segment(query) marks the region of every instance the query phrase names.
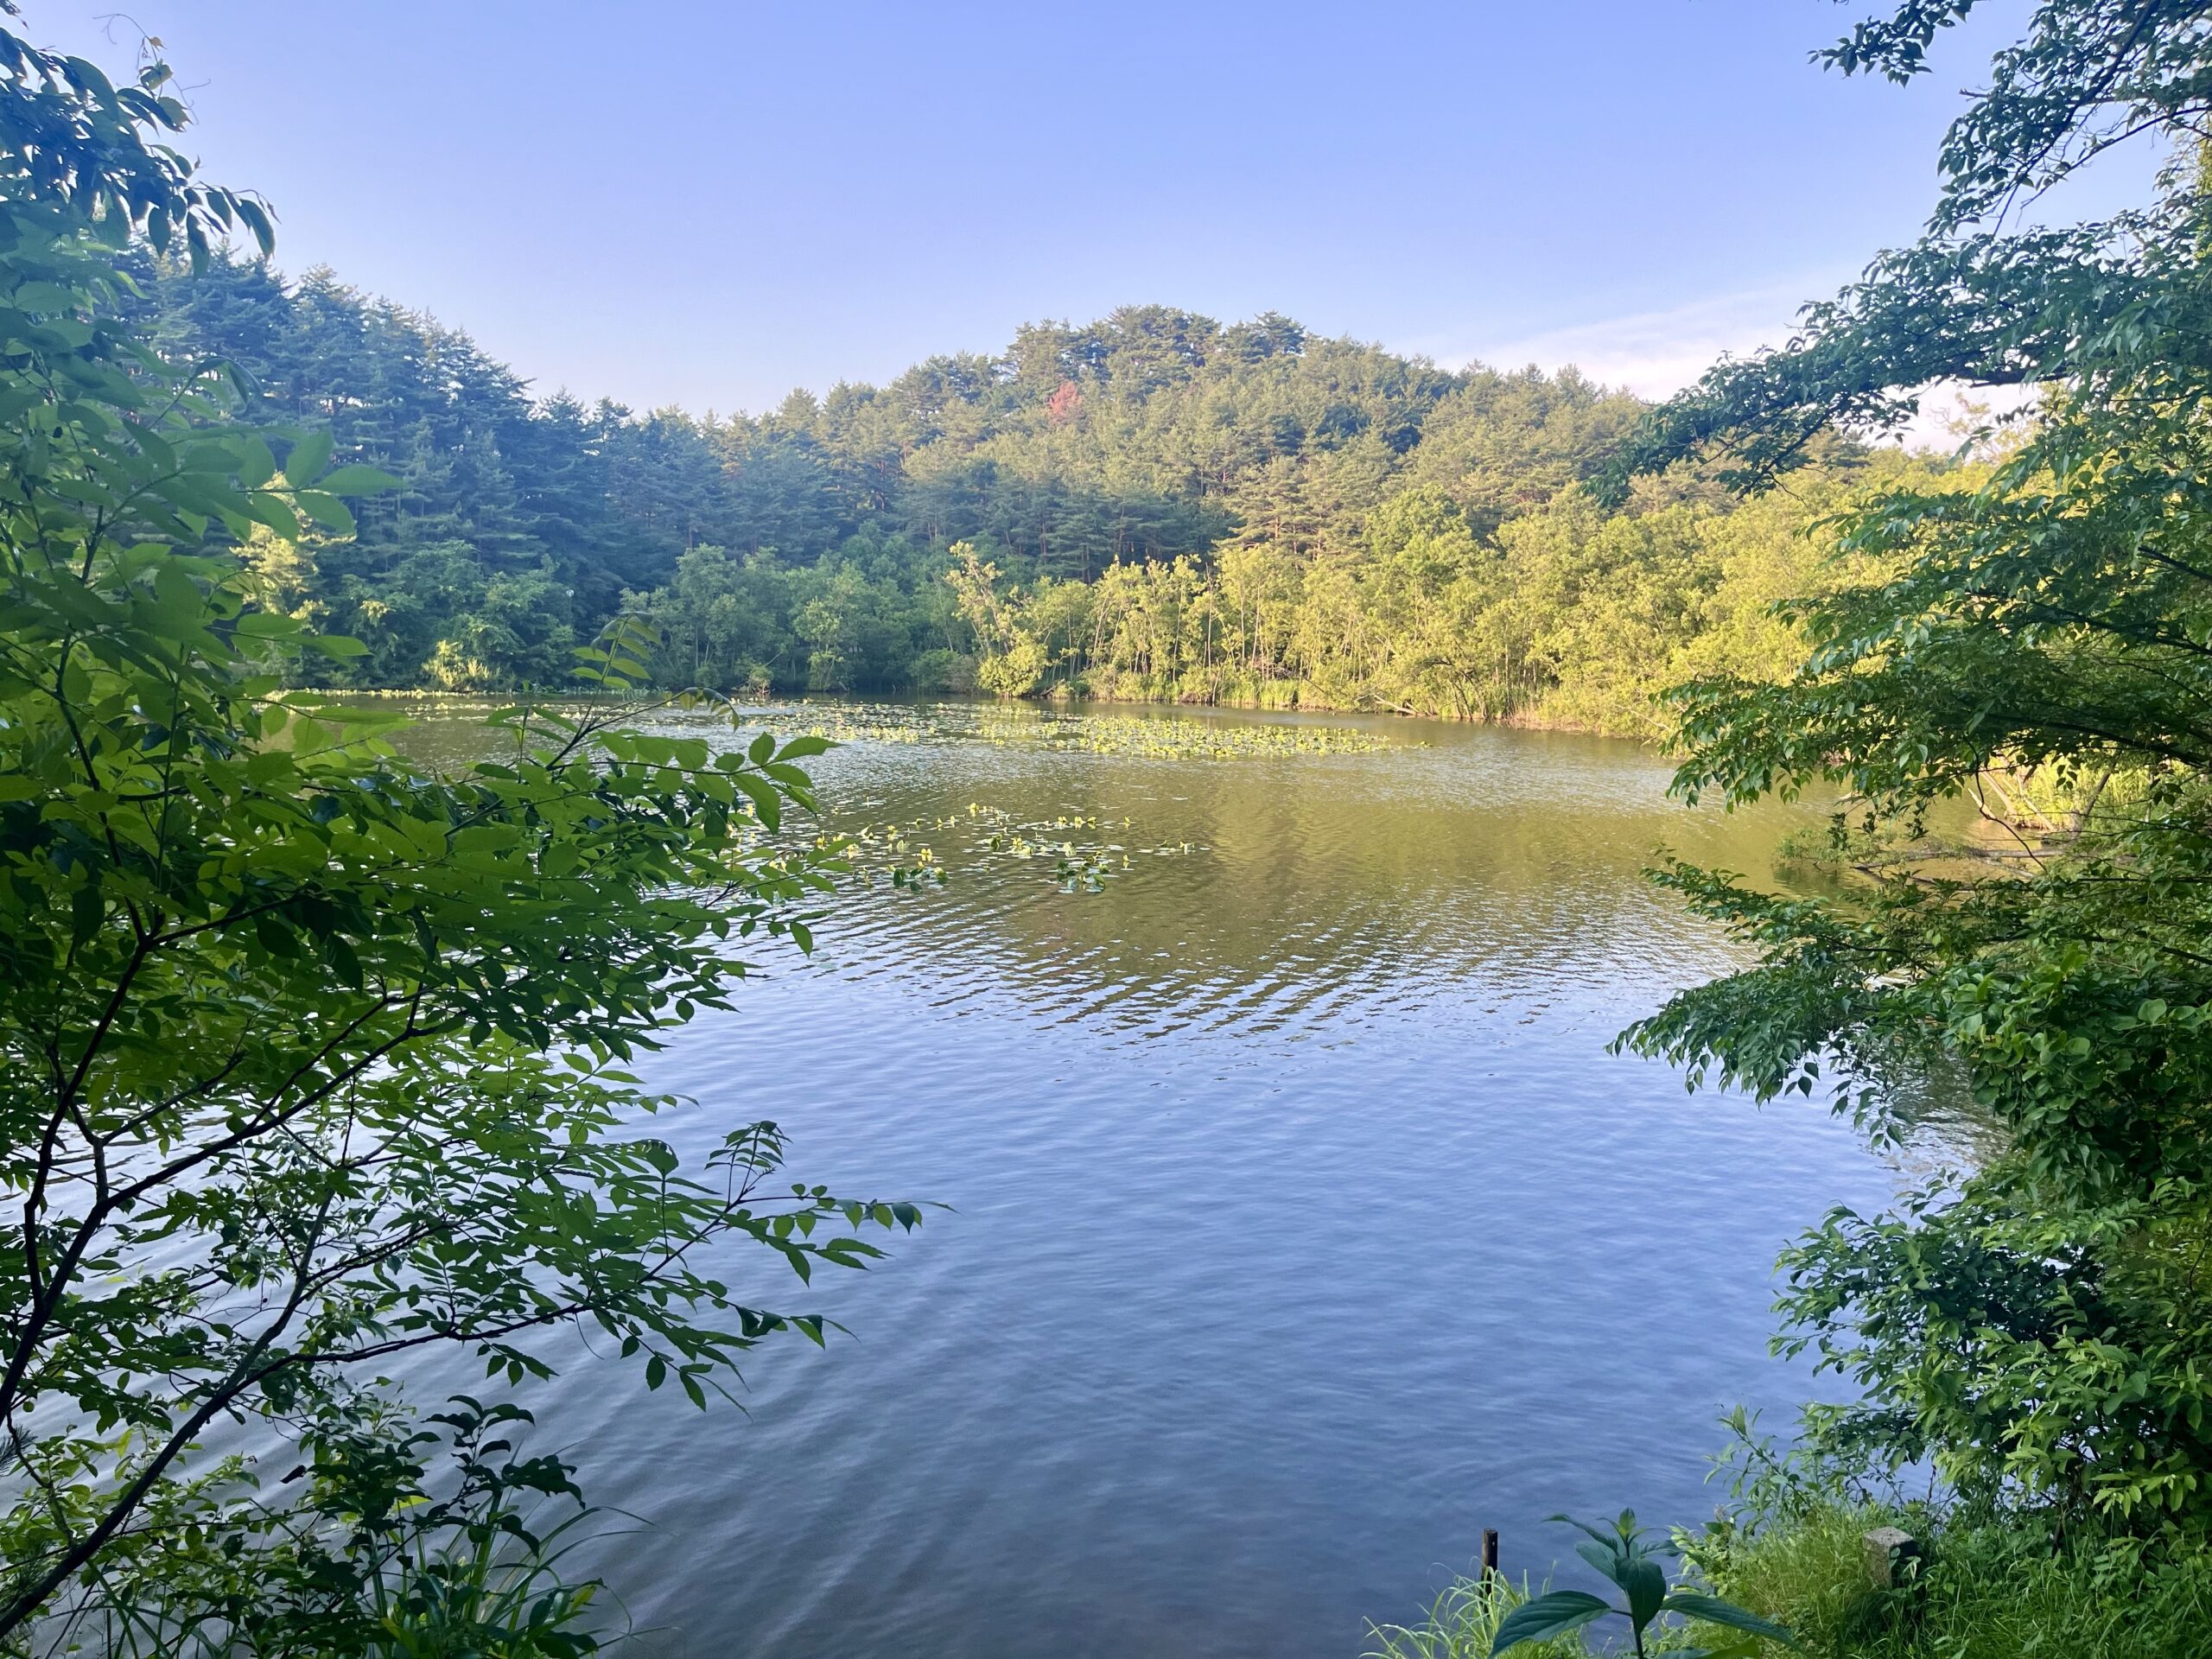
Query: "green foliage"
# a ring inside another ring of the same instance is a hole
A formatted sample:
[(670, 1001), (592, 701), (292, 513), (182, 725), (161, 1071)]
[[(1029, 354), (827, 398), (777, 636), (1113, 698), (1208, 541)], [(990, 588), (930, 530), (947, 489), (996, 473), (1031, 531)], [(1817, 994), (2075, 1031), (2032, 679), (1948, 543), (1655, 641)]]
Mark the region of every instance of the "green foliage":
[[(1489, 1659), (1497, 1631), (1503, 1622), (1529, 1599), (1525, 1587), (1517, 1589), (1499, 1575), (1457, 1579), (1433, 1602), (1425, 1620), (1418, 1625), (1378, 1625), (1370, 1627), (1368, 1637), (1372, 1644), (1363, 1659)], [(1561, 1637), (1525, 1639), (1518, 1649), (1522, 1659), (1585, 1659), (1587, 1651), (1579, 1630)]]
[(1610, 1615), (1629, 1619), (1633, 1652), (1676, 1655), (1681, 1659), (1717, 1659), (1721, 1654), (1754, 1656), (1768, 1643), (1794, 1648), (1799, 1643), (1782, 1624), (1685, 1584), (1669, 1587), (1661, 1560), (1672, 1548), (1647, 1543), (1631, 1513), (1599, 1529), (1573, 1523), (1588, 1535), (1577, 1552), (1620, 1589), (1629, 1606), (1617, 1609), (1597, 1596), (1569, 1591), (1533, 1592), (1494, 1573), (1458, 1580), (1440, 1596), (1422, 1624), (1371, 1626), (1367, 1659), (1485, 1659), (1511, 1649), (1526, 1659), (1585, 1659), (1586, 1636), (1597, 1621)]
[[(168, 90), (172, 72), (157, 56), (149, 55), (134, 79), (119, 86), (87, 60), (36, 49), (12, 30), (0, 29), (0, 189), (11, 204), (50, 203), (114, 249), (138, 238), (158, 252), (183, 241), (196, 268), (207, 264), (215, 242), (238, 228), (246, 231), (264, 255), (274, 247), (268, 213), (254, 198), (195, 180), (190, 165), (159, 137), (181, 132), (188, 119), (185, 106)], [(3, 9), (12, 17), (19, 8), (10, 0)]]
[[(2108, 1543), (2053, 1548), (2044, 1529), (1993, 1518), (1938, 1517), (1827, 1499), (1789, 1520), (1732, 1535), (1725, 1544), (1694, 1547), (1698, 1565), (1732, 1598), (1787, 1624), (1817, 1659), (2014, 1659), (2023, 1655), (2062, 1654), (2084, 1659), (2182, 1659), (2204, 1652), (2212, 1622), (2212, 1557), (2191, 1548), (2150, 1551)], [(1879, 1592), (1871, 1586), (1862, 1535), (1884, 1524), (1903, 1524), (1929, 1547), (1920, 1572), (1910, 1589)]]
[[(1721, 874), (1675, 867), (1662, 880), (1758, 948), (1759, 966), (1676, 999), (1629, 1040), (1764, 1096), (1824, 1086), (1885, 1132), (1897, 1078), (1956, 1076), (2003, 1138), (1982, 1167), (1937, 1179), (1886, 1216), (1839, 1211), (1787, 1255), (1789, 1339), (1860, 1385), (1860, 1401), (1811, 1414), (1816, 1445), (1882, 1469), (1927, 1459), (1974, 1498), (2043, 1505), (2063, 1524), (2142, 1532), (2212, 1525), (2212, 960), (2208, 960), (2212, 677), (2212, 362), (2206, 356), (2208, 195), (2195, 166), (2176, 165), (2151, 207), (2063, 231), (2010, 231), (1967, 222), (2094, 155), (2118, 124), (2166, 133), (2190, 161), (2212, 49), (2195, 7), (2052, 0), (1946, 141), (1947, 195), (1924, 241), (1880, 261), (1787, 353), (1722, 368), (1655, 420), (1640, 454), (1651, 464), (1719, 444), (1740, 477), (1772, 478), (1827, 423), (1885, 418), (1937, 375), (2042, 385), (2042, 409), (1973, 489), (1901, 479), (1842, 514), (1839, 543), (1866, 575), (1788, 607), (1814, 649), (1796, 671), (1770, 684), (1717, 676), (1677, 691), (1684, 793), (1740, 802), (1825, 780), (1847, 792), (1854, 843), (1891, 849), (1848, 898), (1762, 896)], [(1966, 8), (1910, 6), (1861, 29), (1834, 56), (1840, 67), (1914, 73), (1936, 26)], [(1915, 858), (1931, 807), (1964, 797), (1982, 824), (1969, 845)]]
[(183, 1654), (359, 1654), (368, 1659), (579, 1659), (601, 1646), (589, 1627), (598, 1585), (563, 1573), (591, 1518), (564, 1460), (523, 1452), (530, 1413), (459, 1395), (428, 1421), (439, 1427), (410, 1433), (405, 1417), (359, 1400), (310, 1426), (303, 1439), (304, 1460), (285, 1477), (286, 1501), (267, 1503), (241, 1461), (149, 1500), (149, 1523), (127, 1532), (111, 1550), (104, 1594), (85, 1598), (41, 1632), (55, 1648), (159, 1659)]
[[(414, 1481), (404, 1428), (372, 1377), (397, 1354), (456, 1345), (511, 1386), (550, 1374), (543, 1332), (588, 1326), (658, 1388), (671, 1381), (699, 1404), (763, 1337), (790, 1329), (822, 1341), (823, 1319), (756, 1305), (730, 1285), (723, 1240), (809, 1274), (874, 1257), (863, 1230), (914, 1225), (911, 1206), (849, 1202), (780, 1178), (784, 1141), (772, 1123), (739, 1127), (691, 1166), (645, 1121), (679, 1104), (645, 1090), (625, 1065), (699, 1008), (728, 1007), (745, 940), (804, 939), (836, 856), (772, 845), (784, 811), (811, 804), (800, 760), (819, 742), (658, 738), (525, 700), (492, 716), (495, 756), (451, 776), (407, 763), (384, 741), (390, 722), (283, 689), (303, 664), (352, 661), (362, 648), (262, 603), (285, 547), (407, 486), (348, 460), (327, 433), (238, 420), (221, 366), (163, 357), (137, 339), (130, 276), (111, 234), (130, 213), (155, 235), (244, 208), (173, 176), (137, 127), (164, 124), (81, 65), (39, 59), (0, 30), (0, 1175), (10, 1230), (0, 1268), (0, 1643), (41, 1650), (67, 1629), (234, 1625), (257, 1560), (347, 1507), (238, 1514), (247, 1467), (202, 1449), (216, 1424), (239, 1425), (256, 1448), (295, 1442), (317, 1458), (397, 1457), (391, 1482)], [(354, 1582), (388, 1586), (395, 1651), (473, 1651), (461, 1624), (516, 1617), (537, 1634), (496, 1650), (559, 1654), (577, 1606), (535, 1576), (471, 1579), (441, 1556)], [(624, 621), (582, 653), (585, 680), (602, 694), (639, 686), (651, 637)], [(503, 1529), (507, 1488), (464, 1485), (464, 1498)], [(480, 1525), (435, 1506), (402, 1541), (427, 1548), (437, 1525)], [(30, 119), (56, 154), (16, 150)], [(410, 1648), (422, 1619), (461, 1634)], [(211, 1526), (238, 1544), (207, 1560)]]
[(1694, 1588), (1669, 1588), (1662, 1557), (1673, 1553), (1669, 1547), (1649, 1544), (1632, 1512), (1625, 1510), (1605, 1529), (1569, 1521), (1588, 1536), (1577, 1548), (1578, 1554), (1619, 1589), (1626, 1605), (1618, 1608), (1588, 1592), (1554, 1590), (1524, 1601), (1504, 1614), (1493, 1630), (1489, 1653), (1493, 1656), (1525, 1644), (1552, 1643), (1610, 1615), (1629, 1620), (1634, 1652), (1640, 1657), (1647, 1652), (1647, 1631), (1655, 1637), (1666, 1629), (1662, 1616), (1669, 1613), (1755, 1639), (1732, 1643), (1725, 1649), (1668, 1646), (1684, 1659), (1716, 1659), (1720, 1653), (1754, 1652), (1760, 1639), (1796, 1646), (1788, 1631), (1772, 1621)]
[(1663, 728), (1655, 694), (1720, 659), (1778, 676), (1802, 658), (1802, 636), (1771, 608), (1781, 593), (1847, 580), (1819, 522), (1871, 479), (1927, 478), (1932, 487), (1945, 470), (1889, 457), (1819, 477), (1791, 499), (1736, 512), (1681, 501), (1612, 514), (1573, 486), (1489, 531), (1446, 490), (1425, 486), (1382, 499), (1343, 548), (1307, 554), (1268, 538), (1225, 543), (1212, 559), (1115, 564), (1088, 585), (1051, 580), (1014, 585), (963, 543), (949, 578), (976, 640), (982, 685), (1007, 696), (1051, 691), (1138, 700), (1380, 709), (1452, 719), (1492, 719), (1649, 734)]

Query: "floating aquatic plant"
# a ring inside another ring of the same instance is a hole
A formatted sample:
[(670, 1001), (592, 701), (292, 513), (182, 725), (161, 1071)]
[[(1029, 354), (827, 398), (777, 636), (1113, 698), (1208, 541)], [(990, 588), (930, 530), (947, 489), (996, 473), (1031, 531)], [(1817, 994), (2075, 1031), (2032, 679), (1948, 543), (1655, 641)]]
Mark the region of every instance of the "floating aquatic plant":
[(1187, 842), (1172, 845), (1139, 846), (1103, 837), (1115, 830), (1128, 830), (1131, 821), (1125, 817), (1117, 824), (1097, 816), (1058, 816), (1050, 820), (1017, 821), (1002, 809), (970, 803), (967, 814), (982, 833), (969, 844), (979, 855), (1022, 861), (1052, 860), (1053, 878), (1063, 891), (1101, 892), (1110, 879), (1133, 868), (1133, 855), (1179, 857), (1205, 849)]
[(1037, 721), (982, 721), (983, 741), (996, 742), (1034, 741), (1057, 750), (1087, 753), (1172, 759), (1234, 760), (1298, 755), (1364, 753), (1395, 747), (1370, 734), (1351, 728), (1311, 725), (1227, 723), (1187, 718), (1084, 715), (1071, 716), (1045, 716)]
[(974, 865), (1048, 865), (1052, 880), (1063, 891), (1102, 892), (1110, 880), (1133, 868), (1135, 857), (1185, 857), (1207, 849), (1190, 842), (1143, 845), (1110, 836), (1129, 831), (1132, 821), (1077, 813), (1025, 821), (1002, 808), (970, 802), (964, 814), (861, 825), (823, 838), (821, 845), (841, 847), (846, 868), (859, 873), (866, 884), (912, 891), (946, 886), (951, 877), (943, 856), (925, 836), (950, 835), (960, 840)]
[(785, 737), (807, 734), (840, 742), (959, 744), (1039, 747), (1058, 752), (1179, 760), (1231, 760), (1308, 755), (1364, 753), (1408, 746), (1350, 727), (1284, 723), (1229, 722), (1179, 716), (1072, 714), (970, 703), (899, 704), (841, 702), (831, 703), (797, 702), (747, 709), (746, 719)]

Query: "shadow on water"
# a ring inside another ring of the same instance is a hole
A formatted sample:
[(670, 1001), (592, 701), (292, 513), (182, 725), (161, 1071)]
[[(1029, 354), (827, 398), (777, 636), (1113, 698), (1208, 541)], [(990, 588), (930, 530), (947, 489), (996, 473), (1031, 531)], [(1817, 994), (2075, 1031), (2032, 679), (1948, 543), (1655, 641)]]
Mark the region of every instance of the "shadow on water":
[[(769, 958), (734, 1014), (701, 1019), (651, 1065), (652, 1080), (697, 1098), (679, 1141), (770, 1116), (792, 1133), (796, 1173), (854, 1192), (951, 1204), (877, 1270), (831, 1284), (755, 1286), (779, 1306), (829, 1311), (852, 1331), (822, 1354), (791, 1346), (757, 1356), (743, 1414), (695, 1410), (583, 1354), (533, 1403), (582, 1460), (587, 1490), (651, 1524), (606, 1545), (604, 1568), (658, 1653), (1350, 1656), (1367, 1620), (1409, 1614), (1501, 1527), (1509, 1570), (1543, 1573), (1558, 1550), (1543, 1515), (1633, 1506), (1653, 1520), (1695, 1521), (1717, 1497), (1702, 1481), (1719, 1410), (1744, 1400), (1784, 1418), (1817, 1382), (1766, 1357), (1775, 1250), (1835, 1203), (1879, 1204), (1900, 1177), (1819, 1107), (1689, 1094), (1667, 1069), (1605, 1052), (1615, 1032), (1669, 992), (1732, 966), (1731, 947), (1640, 879), (1659, 846), (1763, 879), (1797, 811), (1690, 812), (1665, 798), (1668, 763), (1643, 747), (1579, 737), (1330, 716), (1365, 740), (1343, 752), (1085, 753), (1020, 733), (861, 741), (816, 762), (830, 827), (898, 824), (949, 871), (943, 890), (855, 892), (819, 930), (815, 959)], [(1096, 820), (1129, 858), (1097, 893), (1063, 891), (1050, 862), (994, 853), (970, 807), (1024, 821)], [(455, 754), (469, 738), (435, 723), (413, 741)], [(975, 710), (927, 715), (963, 732)]]

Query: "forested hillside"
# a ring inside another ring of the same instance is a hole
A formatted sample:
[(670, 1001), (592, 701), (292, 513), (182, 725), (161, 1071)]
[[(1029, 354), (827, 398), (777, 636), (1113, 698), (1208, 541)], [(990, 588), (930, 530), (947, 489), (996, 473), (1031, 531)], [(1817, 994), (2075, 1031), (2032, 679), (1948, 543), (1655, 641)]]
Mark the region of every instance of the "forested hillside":
[(986, 690), (1384, 709), (1634, 729), (1648, 724), (1648, 691), (1710, 637), (1737, 633), (1731, 649), (1772, 654), (1756, 608), (1801, 584), (1804, 503), (1742, 512), (1697, 484), (1649, 486), (1623, 514), (1602, 512), (1578, 486), (1609, 463), (1643, 405), (1568, 372), (1449, 372), (1268, 315), (1232, 326), (1162, 306), (1126, 308), (1088, 327), (1026, 326), (1001, 355), (931, 358), (887, 384), (794, 393), (771, 414), (715, 417), (544, 397), (459, 333), (315, 271), (289, 283), (259, 264), (147, 272), (147, 326), (165, 349), (233, 360), (275, 419), (331, 429), (340, 456), (397, 474), (404, 489), (358, 505), (359, 534), (251, 549), (267, 603), (368, 644), (352, 672), (361, 685), (472, 690), (564, 680), (572, 646), (626, 607), (661, 625), (666, 677), (761, 691)]

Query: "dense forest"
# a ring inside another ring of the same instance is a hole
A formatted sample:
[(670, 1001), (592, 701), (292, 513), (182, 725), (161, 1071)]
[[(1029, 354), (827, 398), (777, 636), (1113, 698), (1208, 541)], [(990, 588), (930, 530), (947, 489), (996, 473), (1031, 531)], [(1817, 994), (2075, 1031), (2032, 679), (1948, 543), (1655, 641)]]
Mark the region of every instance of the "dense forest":
[(235, 363), (270, 420), (330, 429), (340, 456), (399, 475), (403, 489), (358, 505), (359, 534), (249, 549), (265, 604), (365, 642), (351, 683), (467, 690), (564, 681), (572, 648), (625, 609), (658, 625), (664, 680), (756, 692), (985, 691), (1356, 708), (1642, 730), (1653, 723), (1649, 692), (1687, 667), (1764, 658), (1781, 648), (1766, 603), (1802, 586), (1813, 547), (1801, 534), (1857, 461), (1844, 450), (1817, 484), (1747, 511), (1694, 475), (1643, 483), (1623, 512), (1602, 512), (1582, 486), (1613, 461), (1644, 405), (1568, 372), (1450, 372), (1268, 315), (1230, 326), (1166, 306), (1128, 307), (1089, 326), (1026, 326), (1001, 355), (931, 358), (888, 384), (794, 393), (769, 415), (720, 418), (543, 397), (461, 334), (314, 270), (295, 283), (244, 260), (149, 268), (146, 326), (166, 350)]

